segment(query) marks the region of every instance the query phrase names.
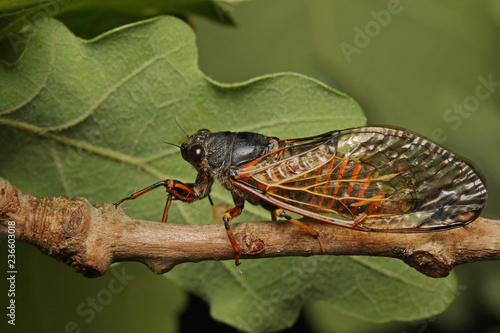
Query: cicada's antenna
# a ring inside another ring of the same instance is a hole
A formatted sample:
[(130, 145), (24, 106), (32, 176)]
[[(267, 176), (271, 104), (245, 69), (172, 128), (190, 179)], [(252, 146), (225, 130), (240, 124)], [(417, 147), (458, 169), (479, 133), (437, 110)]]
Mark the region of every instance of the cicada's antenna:
[(177, 147), (180, 149), (182, 147), (180, 146), (179, 145), (164, 141), (166, 142), (163, 143)]
[(181, 130), (187, 137), (189, 139), (190, 137), (184, 129), (183, 131), (183, 129), (179, 124), (177, 121), (176, 117), (174, 117), (174, 121), (175, 121), (177, 125)]

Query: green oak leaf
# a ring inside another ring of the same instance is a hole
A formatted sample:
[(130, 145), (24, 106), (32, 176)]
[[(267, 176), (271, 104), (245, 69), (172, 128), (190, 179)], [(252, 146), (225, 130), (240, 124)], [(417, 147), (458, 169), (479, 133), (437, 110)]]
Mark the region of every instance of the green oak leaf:
[(293, 325), (304, 305), (311, 311), (318, 312), (323, 319), (320, 326), (328, 327), (330, 331), (345, 331), (345, 327), (340, 322), (329, 322), (328, 319), (339, 312), (367, 321), (382, 322), (393, 320), (408, 322), (415, 322), (444, 311), (453, 300), (457, 286), (454, 277), (436, 280), (426, 277), (398, 260), (390, 258), (350, 257), (313, 256), (308, 258), (290, 258), (246, 260), (237, 268), (230, 262), (204, 262), (197, 264), (186, 264), (176, 267), (168, 276), (176, 276), (176, 281), (206, 300), (210, 303), (212, 317), (249, 332), (273, 332)]
[[(95, 202), (113, 202), (161, 179), (172, 178), (187, 182), (193, 182), (197, 173), (181, 158), (178, 148), (162, 142), (180, 144), (185, 138), (174, 119), (190, 134), (203, 127), (216, 131), (252, 131), (282, 138), (309, 136), (336, 129), (364, 125), (365, 118), (358, 104), (345, 95), (302, 75), (287, 73), (264, 76), (238, 84), (220, 84), (205, 76), (198, 68), (194, 33), (184, 22), (171, 17), (161, 17), (116, 29), (89, 41), (78, 39), (57, 20), (48, 20), (34, 27), (23, 54), (15, 64), (1, 64), (0, 76), (0, 175), (30, 194), (50, 196), (80, 196)], [(235, 267), (233, 261), (181, 264), (166, 276), (209, 301), (213, 317), (246, 331), (275, 331), (292, 325), (304, 304), (323, 302), (334, 308), (357, 317), (374, 321), (413, 320), (439, 314), (454, 298), (441, 296), (440, 291), (447, 289), (452, 296), (455, 286), (454, 277), (439, 280), (427, 278), (395, 259), (380, 258), (316, 256), (309, 258), (287, 258), (244, 260), (240, 267)], [(192, 223), (216, 223), (208, 199), (188, 205), (174, 201), (169, 216), (169, 222)], [(128, 214), (137, 218), (159, 221), (165, 200), (165, 191), (157, 190), (122, 206)], [(268, 219), (270, 215), (260, 207), (249, 206), (237, 221)], [(231, 195), (216, 184), (211, 192), (215, 203), (232, 204)], [(442, 303), (443, 307), (428, 306), (437, 299)]]

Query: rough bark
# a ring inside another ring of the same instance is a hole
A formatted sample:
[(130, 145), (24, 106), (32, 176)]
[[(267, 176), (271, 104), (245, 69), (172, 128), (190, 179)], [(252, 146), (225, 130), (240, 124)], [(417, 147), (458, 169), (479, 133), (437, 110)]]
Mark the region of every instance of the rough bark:
[[(122, 209), (106, 203), (91, 205), (87, 200), (79, 198), (39, 197), (24, 194), (16, 187), (5, 181), (0, 181), (0, 235), (15, 234), (16, 240), (31, 244), (47, 254), (71, 266), (88, 277), (102, 276), (113, 262), (128, 261), (142, 262), (154, 272), (159, 274), (167, 272), (178, 263), (234, 259), (234, 254), (222, 224), (196, 225), (151, 222), (131, 218), (125, 215)], [(357, 231), (317, 221), (307, 221), (309, 225), (320, 233), (326, 248), (326, 255), (353, 255), (382, 256), (399, 258), (422, 273), (432, 277), (446, 277), (454, 266), (470, 262), (500, 259), (500, 221), (479, 218), (465, 227), (445, 231), (424, 233), (382, 233)], [(281, 222), (249, 222), (231, 224), (241, 251), (241, 259), (289, 256), (309, 256), (321, 253), (317, 240), (296, 226)]]

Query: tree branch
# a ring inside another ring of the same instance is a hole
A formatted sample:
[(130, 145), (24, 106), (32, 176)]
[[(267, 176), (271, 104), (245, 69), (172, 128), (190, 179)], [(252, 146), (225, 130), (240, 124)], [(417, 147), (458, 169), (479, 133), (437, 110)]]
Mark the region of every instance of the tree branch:
[[(150, 222), (131, 218), (125, 215), (123, 210), (106, 203), (100, 203), (93, 206), (85, 199), (50, 198), (25, 195), (16, 187), (0, 179), (0, 236), (15, 233), (16, 239), (31, 244), (47, 254), (69, 265), (86, 276), (93, 277), (104, 275), (112, 262), (131, 261), (142, 262), (154, 272), (159, 274), (167, 272), (179, 263), (218, 260), (234, 259), (234, 254), (222, 224), (194, 225)], [(308, 225), (320, 232), (328, 255), (355, 255), (382, 256), (399, 258), (422, 273), (432, 277), (446, 277), (454, 266), (469, 262), (500, 259), (500, 222), (481, 218), (466, 226), (446, 231), (423, 233), (383, 233), (358, 231), (316, 221), (307, 221)], [(289, 256), (306, 256), (320, 254), (318, 242), (301, 229), (287, 222), (249, 222), (231, 224), (241, 251), (241, 259)]]

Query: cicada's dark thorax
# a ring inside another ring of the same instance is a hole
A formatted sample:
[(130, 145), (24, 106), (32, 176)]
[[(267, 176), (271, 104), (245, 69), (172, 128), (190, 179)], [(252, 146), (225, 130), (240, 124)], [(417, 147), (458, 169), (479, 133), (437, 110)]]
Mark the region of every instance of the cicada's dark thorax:
[(248, 193), (239, 193), (242, 191), (230, 182), (231, 170), (235, 170), (240, 165), (255, 160), (271, 151), (275, 146), (276, 139), (256, 133), (246, 132), (217, 132), (208, 134), (205, 139), (205, 144), (207, 155), (207, 162), (209, 171), (223, 186), (234, 194), (243, 196), (251, 202), (255, 203), (248, 197)]

